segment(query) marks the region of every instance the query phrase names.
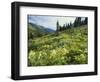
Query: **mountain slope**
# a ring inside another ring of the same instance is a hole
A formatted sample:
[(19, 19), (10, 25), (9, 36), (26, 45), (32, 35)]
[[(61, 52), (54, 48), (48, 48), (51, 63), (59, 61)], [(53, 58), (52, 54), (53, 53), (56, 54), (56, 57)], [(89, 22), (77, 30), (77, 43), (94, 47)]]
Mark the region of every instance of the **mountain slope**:
[(54, 30), (47, 28), (44, 27), (33, 23), (28, 23), (28, 38), (33, 38), (37, 37), (42, 36), (49, 33), (54, 32)]
[(28, 60), (29, 58), (28, 65), (31, 66), (35, 66), (56, 65), (77, 64), (87, 64), (88, 62), (88, 54), (87, 50), (88, 46), (87, 47), (88, 37), (88, 29), (86, 24), (85, 26), (81, 26), (76, 28), (72, 28), (64, 31), (59, 32), (58, 35), (55, 33), (51, 33), (35, 39), (31, 40), (31, 42), (29, 46), (30, 50), (29, 51)]

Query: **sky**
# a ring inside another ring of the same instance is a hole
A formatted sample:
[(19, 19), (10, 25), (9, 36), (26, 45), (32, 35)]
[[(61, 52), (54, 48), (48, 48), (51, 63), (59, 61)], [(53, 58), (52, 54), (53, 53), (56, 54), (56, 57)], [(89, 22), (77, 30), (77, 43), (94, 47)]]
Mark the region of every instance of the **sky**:
[(62, 25), (67, 23), (67, 24), (71, 22), (72, 24), (74, 22), (76, 17), (69, 17), (65, 16), (67, 17), (61, 16), (47, 16), (43, 15), (45, 16), (37, 15), (28, 15), (28, 22), (31, 23), (37, 24), (45, 27), (45, 28), (49, 28), (55, 30), (56, 30), (56, 25), (57, 21), (59, 21), (59, 25), (61, 25), (62, 27)]

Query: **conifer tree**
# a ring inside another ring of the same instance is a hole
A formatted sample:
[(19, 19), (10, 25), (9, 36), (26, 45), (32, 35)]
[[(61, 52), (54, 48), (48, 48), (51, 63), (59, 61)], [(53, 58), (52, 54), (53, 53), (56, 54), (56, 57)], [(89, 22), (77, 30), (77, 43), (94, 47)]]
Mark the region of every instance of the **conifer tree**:
[(80, 26), (81, 24), (81, 17), (76, 17), (75, 21), (74, 22), (74, 27)]
[(70, 24), (68, 22), (67, 28), (69, 29), (70, 28)]
[(70, 21), (70, 29), (72, 27), (72, 23)]
[(86, 24), (88, 24), (88, 18), (86, 16), (84, 22)]
[(57, 19), (57, 25), (56, 23), (57, 27), (57, 33), (60, 29), (59, 28), (59, 23)]
[(65, 23), (63, 26), (63, 30), (65, 30), (66, 26), (65, 28)]
[(68, 26), (67, 27), (67, 22), (65, 28), (66, 26), (66, 30)]

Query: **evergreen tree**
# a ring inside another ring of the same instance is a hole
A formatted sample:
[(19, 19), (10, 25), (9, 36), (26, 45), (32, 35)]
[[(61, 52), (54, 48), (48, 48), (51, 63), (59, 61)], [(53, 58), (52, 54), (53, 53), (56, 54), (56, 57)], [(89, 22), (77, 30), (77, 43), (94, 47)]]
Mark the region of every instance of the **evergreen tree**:
[(63, 28), (64, 31), (66, 28), (64, 23)]
[(77, 21), (78, 23), (77, 19), (78, 20), (77, 16), (74, 22), (74, 27), (77, 27)]
[(81, 25), (84, 25), (84, 20), (81, 20)]
[(81, 17), (78, 17), (78, 26), (82, 25), (81, 24)]
[(68, 25), (67, 22), (65, 27), (67, 30)]
[(85, 17), (84, 24), (88, 24), (88, 19), (89, 18)]
[(88, 18), (86, 16), (85, 19), (81, 21), (81, 25), (85, 25), (88, 24)]
[(73, 25), (70, 21), (70, 29)]
[(74, 27), (80, 26), (81, 24), (81, 17), (76, 17), (75, 21), (74, 22)]
[(59, 23), (58, 20), (56, 26), (57, 24), (57, 32), (61, 29), (59, 27)]
[(61, 31), (61, 26), (59, 24), (59, 31)]
[(71, 28), (70, 27), (70, 24), (68, 22), (67, 29)]

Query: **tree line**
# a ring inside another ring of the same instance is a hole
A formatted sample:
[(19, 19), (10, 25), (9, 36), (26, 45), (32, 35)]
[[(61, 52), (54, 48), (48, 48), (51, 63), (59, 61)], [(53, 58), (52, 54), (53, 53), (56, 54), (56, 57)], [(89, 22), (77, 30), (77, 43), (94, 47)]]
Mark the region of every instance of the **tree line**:
[(72, 22), (64, 24), (63, 26), (59, 25), (59, 21), (57, 21), (56, 26), (57, 27), (56, 31), (61, 31), (72, 28), (73, 27), (79, 27), (79, 26), (88, 24), (88, 18), (86, 16), (84, 20), (83, 21), (81, 17), (76, 17), (75, 21), (74, 22), (73, 24)]

